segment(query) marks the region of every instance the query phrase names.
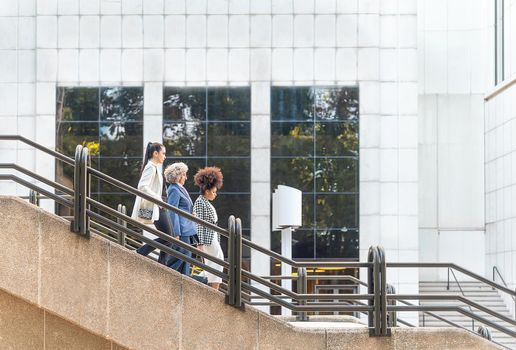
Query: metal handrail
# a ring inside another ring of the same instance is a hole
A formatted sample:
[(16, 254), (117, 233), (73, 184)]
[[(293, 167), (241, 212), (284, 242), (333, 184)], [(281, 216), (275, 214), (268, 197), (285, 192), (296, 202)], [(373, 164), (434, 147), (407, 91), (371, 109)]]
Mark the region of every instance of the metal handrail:
[[(495, 264), (493, 267), (493, 281), (495, 281), (495, 272), (496, 272), (502, 281), (502, 282), (507, 289), (508, 287), (508, 286), (499, 270)], [(512, 298), (514, 302), (514, 316), (516, 320), (516, 295), (513, 295)]]
[(512, 296), (516, 296), (516, 291), (514, 291), (490, 280), (453, 263), (429, 262), (420, 262), (416, 263), (408, 262), (389, 262), (386, 267), (401, 268), (449, 268), (453, 269), (488, 285), (504, 292)]
[[(449, 277), (451, 272), (460, 291), (463, 297), (464, 296), (465, 298), (465, 294), (454, 272), (451, 268), (448, 268), (448, 277), (447, 290), (449, 290), (450, 284), (450, 279)], [(472, 330), (474, 331), (475, 328), (474, 319), (472, 319)], [(469, 308), (472, 313), (473, 311), (470, 305)]]
[[(516, 336), (515, 332), (457, 306), (388, 305), (389, 300), (412, 299), (458, 300), (471, 307), (476, 308), (512, 325), (516, 323), (503, 315), (459, 295), (404, 295), (386, 294), (386, 277), (387, 269), (393, 267), (446, 267), (456, 270), (514, 296), (516, 292), (454, 264), (446, 263), (386, 263), (385, 253), (382, 247), (370, 247), (367, 262), (304, 262), (292, 260), (241, 237), (241, 221), (231, 216), (227, 230), (207, 222), (132, 187), (95, 169), (90, 166), (88, 150), (79, 145), (76, 150), (75, 160), (37, 144), (20, 136), (0, 136), (0, 140), (14, 140), (24, 142), (75, 167), (73, 190), (14, 164), (3, 164), (1, 168), (13, 168), (63, 193), (64, 195), (53, 193), (12, 174), (0, 174), (0, 180), (11, 180), (46, 196), (67, 207), (74, 209), (74, 232), (84, 235), (89, 233), (90, 218), (93, 224), (92, 232), (113, 238), (116, 233), (124, 233), (173, 256), (197, 266), (220, 277), (227, 282), (228, 303), (240, 308), (247, 301), (241, 296), (248, 292), (256, 294), (276, 304), (300, 313), (319, 311), (368, 312), (370, 335), (383, 336), (390, 336), (390, 328), (387, 323), (387, 313), (395, 311), (428, 311), (451, 310), (459, 312), (512, 336)], [(91, 175), (173, 212), (229, 238), (233, 245), (230, 251), (229, 263), (212, 256), (160, 231), (134, 220), (121, 211), (113, 209), (89, 197)], [(241, 268), (241, 244), (266, 254), (270, 257), (297, 268), (330, 267), (368, 268), (368, 294), (308, 294), (303, 290), (293, 292)], [(229, 273), (221, 272), (164, 244), (158, 243), (126, 225), (147, 231), (172, 244), (225, 267)], [(351, 305), (329, 304), (318, 300), (332, 300), (337, 298), (348, 302), (353, 301)], [(251, 284), (251, 280), (281, 294), (274, 295)], [(116, 219), (115, 221), (91, 210), (92, 207)], [(367, 300), (367, 305), (357, 305), (356, 300)], [(288, 302), (284, 297), (294, 300)], [(77, 217), (83, 222), (77, 223)]]

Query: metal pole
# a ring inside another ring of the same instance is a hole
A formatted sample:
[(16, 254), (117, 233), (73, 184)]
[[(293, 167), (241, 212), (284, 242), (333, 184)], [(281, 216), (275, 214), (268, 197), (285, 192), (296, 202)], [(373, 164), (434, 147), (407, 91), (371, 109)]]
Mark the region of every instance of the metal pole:
[(89, 238), (90, 234), (89, 226), (89, 218), (87, 214), (87, 209), (90, 209), (86, 199), (90, 196), (91, 178), (88, 174), (87, 167), (91, 165), (91, 161), (89, 155), (89, 151), (87, 147), (82, 147), (82, 152), (80, 172), (80, 212), (79, 221), (80, 235)]
[(234, 270), (235, 262), (235, 256), (234, 252), (235, 248), (235, 218), (232, 214), (228, 220), (228, 230), (229, 234), (228, 241), (228, 261), (229, 265), (228, 270), (228, 292), (226, 296), (226, 303), (230, 305), (235, 305), (235, 285), (234, 287), (235, 279), (235, 268)]
[(447, 290), (451, 289), (450, 288), (450, 268), (448, 268), (447, 271)]
[[(367, 268), (368, 291), (368, 294), (373, 294), (374, 292), (374, 277), (373, 279), (374, 274), (373, 267), (371, 266)], [(372, 334), (373, 329), (374, 325), (374, 316), (373, 312), (369, 311), (368, 314), (368, 326), (370, 330), (370, 334)], [(368, 256), (368, 262), (371, 263), (374, 261), (374, 252), (375, 248), (372, 246), (369, 247)], [(371, 300), (368, 300), (368, 305), (374, 307), (374, 300), (369, 299)]]
[[(125, 246), (126, 235), (125, 231), (121, 230), (117, 230), (118, 232), (118, 242), (120, 245)], [(120, 204), (118, 204), (118, 206), (117, 210), (121, 213), (125, 215), (126, 215), (126, 208), (124, 205)], [(117, 218), (117, 223), (125, 227), (127, 227), (127, 223), (126, 221), (121, 219), (122, 218)]]
[(74, 198), (73, 202), (74, 218), (71, 223), (71, 230), (76, 233), (79, 233), (80, 229), (80, 180), (81, 176), (82, 154), (82, 145), (77, 145), (75, 152), (74, 179), (74, 190), (73, 192)]
[(388, 329), (387, 320), (387, 304), (386, 273), (386, 260), (384, 248), (381, 246), (376, 247), (378, 249), (380, 272), (380, 277), (381, 315), (381, 335), (386, 336), (390, 335), (390, 329)]
[(244, 304), (243, 305), (241, 296), (242, 290), (242, 237), (242, 226), (241, 219), (237, 218), (235, 222), (235, 237), (234, 252), (235, 260), (234, 258), (235, 268), (235, 281), (234, 285), (235, 291), (235, 307), (239, 308), (243, 308)]
[[(302, 267), (298, 268), (297, 289), (297, 293), (300, 294), (307, 294), (307, 275), (306, 268)], [(308, 317), (306, 312), (299, 312), (297, 316), (297, 320), (300, 321), (308, 321)], [(306, 305), (307, 301), (305, 300), (300, 300), (299, 303), (301, 305)]]

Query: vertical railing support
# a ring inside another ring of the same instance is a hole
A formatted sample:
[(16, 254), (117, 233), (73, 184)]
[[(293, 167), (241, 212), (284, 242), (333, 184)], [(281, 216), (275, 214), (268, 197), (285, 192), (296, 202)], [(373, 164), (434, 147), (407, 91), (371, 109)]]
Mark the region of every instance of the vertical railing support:
[[(397, 315), (396, 311), (392, 311), (388, 313), (388, 326), (391, 327), (397, 327)], [(396, 290), (394, 286), (390, 284), (387, 284), (387, 294), (396, 294)], [(392, 300), (388, 302), (388, 305), (396, 305), (396, 300)]]
[(82, 154), (80, 162), (80, 191), (79, 207), (80, 211), (79, 216), (79, 234), (85, 237), (89, 238), (90, 234), (90, 222), (89, 217), (87, 214), (87, 210), (89, 206), (86, 199), (90, 197), (91, 189), (91, 176), (87, 170), (88, 167), (91, 166), (91, 160), (88, 148), (84, 147), (82, 149)]
[[(300, 267), (299, 269), (298, 267), (297, 289), (297, 293), (300, 294), (307, 294), (307, 275), (306, 268), (304, 267)], [(297, 318), (298, 321), (308, 321), (308, 317), (307, 312), (299, 312), (296, 318)], [(304, 299), (299, 301), (299, 305), (306, 305), (307, 301)]]
[(226, 303), (230, 305), (235, 305), (235, 285), (234, 287), (235, 279), (235, 268), (234, 270), (235, 262), (235, 256), (234, 252), (235, 248), (235, 218), (232, 214), (228, 220), (228, 234), (229, 232), (228, 241), (228, 261), (229, 265), (228, 270), (228, 289), (226, 297)]
[(71, 231), (76, 233), (80, 233), (80, 193), (81, 175), (82, 157), (83, 151), (82, 153), (83, 145), (77, 145), (75, 150), (74, 175), (74, 196), (73, 205), (74, 205), (73, 209), (74, 217), (71, 223)]
[(235, 281), (234, 285), (235, 289), (235, 307), (242, 308), (244, 304), (243, 305), (241, 296), (242, 282), (242, 268), (241, 270), (242, 262), (242, 226), (241, 219), (237, 217), (235, 224), (235, 238), (234, 251), (235, 257), (234, 261), (235, 265)]
[(39, 207), (40, 204), (39, 193), (31, 189), (29, 192), (29, 201), (30, 203)]
[(380, 291), (381, 323), (381, 336), (390, 336), (390, 329), (387, 324), (387, 305), (388, 307), (387, 298), (387, 285), (386, 280), (387, 282), (386, 271), (387, 271), (386, 264), (386, 257), (384, 248), (382, 246), (378, 246), (379, 265), (380, 269)]
[[(118, 230), (118, 243), (123, 246), (125, 246), (126, 239), (126, 235), (125, 231), (121, 230)], [(123, 214), (124, 215), (126, 215), (126, 209), (125, 205), (119, 204), (118, 205), (117, 211)], [(127, 227), (127, 223), (126, 221), (119, 218), (117, 218), (117, 223), (125, 227)]]

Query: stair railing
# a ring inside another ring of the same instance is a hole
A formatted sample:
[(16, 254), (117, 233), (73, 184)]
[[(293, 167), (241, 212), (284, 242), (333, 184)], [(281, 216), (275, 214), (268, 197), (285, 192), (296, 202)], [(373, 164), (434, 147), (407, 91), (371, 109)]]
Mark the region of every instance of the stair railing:
[[(450, 271), (460, 291), (462, 296), (465, 297), (465, 294), (454, 272), (451, 268), (448, 268), (447, 270), (448, 272), (448, 276), (447, 289), (449, 292), (450, 288)], [(475, 327), (474, 319), (471, 319), (472, 324), (471, 327), (472, 331), (474, 331)], [(469, 308), (470, 312), (474, 312), (473, 311), (470, 305)]]
[[(493, 278), (493, 282), (495, 282), (496, 275), (494, 274), (496, 273), (498, 275), (502, 282), (505, 287), (508, 288), (508, 286), (499, 270), (496, 265), (494, 265), (492, 270), (494, 271), (492, 272)], [(512, 297), (514, 304), (514, 316), (516, 320), (516, 296), (512, 296)], [(516, 289), (515, 290), (516, 292)]]
[[(209, 223), (134, 188), (91, 167), (88, 149), (79, 145), (76, 149), (76, 157), (72, 159), (20, 136), (0, 136), (0, 140), (22, 141), (74, 167), (74, 189), (69, 188), (39, 175), (15, 164), (0, 164), (0, 168), (17, 170), (53, 189), (48, 190), (13, 174), (0, 174), (0, 179), (13, 181), (55, 201), (60, 204), (73, 210), (71, 230), (86, 238), (104, 228), (116, 233), (121, 232), (125, 233), (127, 241), (137, 239), (179, 259), (197, 266), (222, 278), (227, 284), (227, 303), (242, 310), (244, 304), (251, 294), (255, 294), (297, 313), (326, 311), (359, 312), (367, 312), (370, 335), (377, 336), (390, 336), (390, 328), (387, 321), (387, 313), (392, 312), (417, 311), (456, 311), (516, 338), (516, 332), (495, 322), (490, 321), (459, 306), (439, 305), (393, 305), (392, 301), (401, 300), (456, 300), (489, 314), (506, 323), (516, 326), (516, 321), (459, 295), (407, 295), (387, 294), (386, 284), (388, 268), (412, 268), (441, 267), (452, 268), (513, 296), (516, 292), (454, 264), (442, 263), (387, 263), (384, 249), (380, 246), (370, 246), (367, 262), (320, 261), (314, 262), (299, 262), (285, 257), (242, 237), (241, 232), (242, 225), (240, 220), (231, 215), (228, 220), (228, 230)], [(91, 198), (91, 188), (89, 184), (92, 176), (119, 188), (128, 193), (140, 197), (214, 231), (229, 239), (228, 262), (217, 258), (131, 218), (121, 210), (116, 210)], [(298, 293), (284, 288), (266, 279), (251, 273), (241, 267), (242, 244), (296, 268), (338, 267), (345, 268), (367, 268), (368, 294), (307, 294), (301, 289)], [(200, 261), (147, 237), (142, 234), (144, 230), (166, 241), (172, 246), (177, 246), (224, 267), (227, 272), (221, 272)], [(337, 299), (353, 304), (336, 303), (329, 304), (324, 301)], [(262, 288), (264, 287), (280, 294), (276, 296)], [(367, 305), (359, 305), (360, 300), (367, 301)], [(282, 295), (292, 299), (292, 301), (282, 299)], [(250, 283), (255, 282), (258, 286)]]

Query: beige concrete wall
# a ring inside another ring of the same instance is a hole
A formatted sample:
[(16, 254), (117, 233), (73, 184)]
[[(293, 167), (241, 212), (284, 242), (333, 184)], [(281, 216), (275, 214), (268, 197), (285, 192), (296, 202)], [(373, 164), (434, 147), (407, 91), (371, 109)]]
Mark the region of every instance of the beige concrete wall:
[[(32, 337), (35, 343), (24, 348), (43, 349), (38, 341), (46, 311), (98, 335), (98, 341), (109, 339), (130, 349), (354, 349), (491, 349), (492, 345), (467, 333), (456, 330), (442, 331), (438, 329), (427, 330), (395, 329), (391, 338), (370, 338), (365, 329), (342, 330), (313, 330), (297, 329), (284, 322), (249, 307), (242, 311), (226, 305), (222, 294), (181, 275), (172, 270), (95, 235), (88, 240), (71, 233), (68, 222), (16, 198), (0, 196), (0, 245), (3, 249), (0, 255), (0, 288), (36, 306), (27, 311), (41, 316), (24, 315), (22, 305), (19, 314), (2, 312), (0, 328), (12, 318), (23, 318), (40, 323), (30, 332), (40, 332)], [(60, 340), (65, 341), (80, 330), (63, 329)], [(12, 327), (3, 331), (20, 334), (20, 328)], [(0, 337), (0, 348), (10, 347), (3, 344)]]
[(23, 300), (3, 291), (0, 291), (0, 349), (15, 349), (78, 350), (123, 350), (127, 348), (122, 347), (110, 340), (91, 333), (40, 308)]

